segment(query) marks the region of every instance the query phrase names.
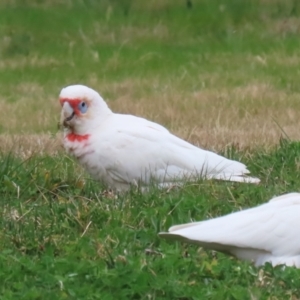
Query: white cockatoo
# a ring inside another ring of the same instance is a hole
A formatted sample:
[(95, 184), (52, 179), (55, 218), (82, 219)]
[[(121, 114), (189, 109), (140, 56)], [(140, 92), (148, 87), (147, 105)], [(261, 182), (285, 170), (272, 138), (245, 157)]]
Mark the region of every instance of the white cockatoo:
[(214, 179), (242, 182), (259, 183), (260, 179), (246, 176), (249, 172), (244, 164), (226, 158), (209, 151), (201, 149), (171, 134), (167, 129), (160, 125), (136, 116), (113, 113), (99, 94), (91, 88), (81, 85), (73, 85), (62, 89), (59, 99), (62, 106), (61, 121), (65, 128), (63, 144), (68, 153), (74, 155), (85, 168), (94, 178), (119, 191), (128, 190), (131, 184), (144, 187), (153, 182), (163, 187), (180, 181), (195, 180), (199, 178)]
[(273, 266), (283, 264), (300, 268), (300, 239), (298, 235), (300, 231), (300, 193), (290, 193), (271, 199), (269, 202), (256, 207), (237, 212), (224, 216), (200, 222), (196, 222), (179, 225), (171, 227), (168, 232), (161, 232), (158, 236), (168, 239), (182, 241), (199, 245), (205, 248), (218, 251), (229, 254), (243, 260), (253, 261), (257, 267), (264, 264), (269, 261)]

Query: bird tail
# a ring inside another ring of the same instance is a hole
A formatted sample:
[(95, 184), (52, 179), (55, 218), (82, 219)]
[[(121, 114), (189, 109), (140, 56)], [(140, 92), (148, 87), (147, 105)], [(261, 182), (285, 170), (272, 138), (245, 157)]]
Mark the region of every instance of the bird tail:
[(251, 177), (246, 175), (234, 175), (228, 174), (224, 173), (226, 174), (219, 174), (211, 176), (208, 176), (208, 179), (215, 179), (228, 181), (246, 183), (260, 184), (260, 179), (255, 177)]

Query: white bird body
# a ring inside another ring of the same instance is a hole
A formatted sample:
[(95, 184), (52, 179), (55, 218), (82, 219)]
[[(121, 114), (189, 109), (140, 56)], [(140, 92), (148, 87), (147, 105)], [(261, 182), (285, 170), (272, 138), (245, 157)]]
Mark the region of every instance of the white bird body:
[[(153, 182), (163, 186), (185, 180), (195, 180), (199, 178), (228, 180), (232, 181), (258, 183), (259, 179), (246, 176), (249, 172), (244, 164), (226, 158), (209, 151), (201, 149), (171, 134), (167, 129), (160, 125), (141, 118), (130, 115), (114, 114), (108, 107), (98, 93), (84, 86), (71, 86), (61, 90), (60, 99), (63, 106), (62, 115), (62, 120), (67, 126), (64, 137), (64, 145), (67, 151), (77, 157), (79, 161), (93, 177), (118, 190), (127, 190), (131, 184), (146, 186)], [(76, 108), (72, 107), (74, 101), (78, 104), (86, 101), (89, 111), (84, 114), (76, 113)], [(65, 120), (74, 115), (69, 122)]]
[(300, 240), (299, 236), (300, 228), (300, 193), (290, 193), (272, 199), (267, 203), (256, 207), (206, 221), (183, 224), (171, 227), (168, 232), (158, 234), (163, 238), (182, 241), (199, 245), (205, 248), (222, 252), (232, 255), (240, 259), (253, 261), (258, 266), (270, 262), (273, 266), (283, 264), (300, 268)]

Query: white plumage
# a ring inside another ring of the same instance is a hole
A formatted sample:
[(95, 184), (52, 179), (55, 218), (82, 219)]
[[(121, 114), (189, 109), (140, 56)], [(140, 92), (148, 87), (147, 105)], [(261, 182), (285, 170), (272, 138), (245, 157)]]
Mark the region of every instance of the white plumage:
[(227, 180), (241, 182), (258, 183), (259, 179), (246, 176), (249, 172), (244, 164), (226, 158), (209, 151), (203, 150), (173, 135), (165, 128), (160, 125), (141, 118), (130, 115), (115, 114), (111, 111), (98, 93), (88, 87), (80, 85), (63, 88), (59, 97), (62, 105), (61, 122), (65, 125), (64, 146), (69, 153), (73, 154), (93, 177), (118, 190), (127, 190), (131, 184), (146, 186), (153, 182), (163, 186), (167, 186), (175, 182), (186, 180), (194, 180), (199, 178)]
[(253, 261), (258, 266), (270, 262), (273, 266), (283, 264), (290, 266), (300, 267), (300, 240), (299, 236), (300, 228), (300, 193), (290, 193), (272, 199), (267, 203), (256, 207), (206, 221), (190, 223), (171, 227), (168, 233), (161, 232), (159, 235), (164, 238), (182, 241), (199, 245), (205, 248), (220, 251), (234, 256), (240, 259)]

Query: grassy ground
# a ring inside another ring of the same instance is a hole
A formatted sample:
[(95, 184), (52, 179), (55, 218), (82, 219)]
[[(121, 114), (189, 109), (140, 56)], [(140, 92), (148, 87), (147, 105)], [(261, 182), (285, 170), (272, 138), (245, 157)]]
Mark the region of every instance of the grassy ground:
[[(282, 193), (299, 190), (300, 145), (287, 139), (279, 141), (280, 135), (286, 135), (293, 140), (299, 138), (300, 104), (299, 100), (300, 24), (300, 7), (297, 1), (261, 0), (243, 1), (192, 0), (191, 9), (184, 0), (138, 1), (131, 0), (115, 1), (6, 1), (0, 3), (0, 102), (1, 106), (0, 135), (1, 162), (0, 167), (0, 223), (0, 299), (296, 299), (300, 299), (299, 285), (300, 271), (293, 268), (271, 267), (256, 268), (249, 263), (238, 261), (221, 254), (178, 243), (168, 243), (158, 238), (156, 233), (174, 224), (210, 218), (256, 205)], [(134, 190), (127, 194), (116, 196), (88, 178), (72, 160), (61, 153), (57, 135), (57, 124), (60, 109), (57, 98), (61, 87), (74, 83), (82, 83), (97, 89), (115, 111), (144, 116), (164, 125), (183, 138), (246, 163), (254, 175), (263, 179), (259, 186), (211, 181), (188, 184), (180, 190), (160, 191), (154, 189), (143, 195)]]
[(232, 142), (243, 148), (274, 145), (278, 142), (281, 131), (276, 121), (292, 139), (299, 139), (298, 122), (300, 117), (299, 86), (298, 82), (300, 42), (299, 38), (300, 26), (298, 1), (249, 0), (242, 4), (238, 1), (214, 1), (206, 0), (192, 1), (193, 7), (188, 10), (184, 0), (147, 1), (146, 5), (137, 1), (70, 1), (22, 1), (6, 1), (0, 3), (0, 79), (2, 115), (0, 125), (0, 133), (55, 133), (59, 112), (58, 95), (61, 87), (74, 83), (82, 83), (97, 89), (115, 111), (135, 114), (146, 117), (163, 124), (184, 138), (210, 148), (221, 149)]

